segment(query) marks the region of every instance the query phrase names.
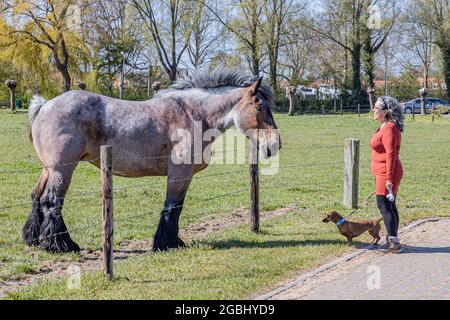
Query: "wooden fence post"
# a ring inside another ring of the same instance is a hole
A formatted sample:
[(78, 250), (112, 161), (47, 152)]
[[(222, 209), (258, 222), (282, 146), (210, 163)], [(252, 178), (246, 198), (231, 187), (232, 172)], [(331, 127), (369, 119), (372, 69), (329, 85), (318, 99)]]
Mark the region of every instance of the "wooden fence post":
[(343, 203), (346, 207), (356, 209), (358, 206), (358, 190), (359, 170), (360, 148), (360, 140), (354, 139), (345, 139), (344, 158), (344, 182), (343, 199)]
[(112, 163), (112, 146), (108, 145), (105, 146), (101, 146), (100, 152), (101, 156), (101, 171), (102, 193), (102, 202), (103, 248), (103, 270), (106, 277), (110, 280), (114, 279), (113, 262), (113, 186)]
[(322, 107), (322, 115), (325, 115), (325, 108), (323, 104)]
[(340, 106), (340, 115), (343, 116), (343, 103), (341, 99)]
[(360, 117), (360, 104), (358, 103), (357, 107), (358, 117)]
[(250, 166), (249, 171), (250, 169), (251, 201), (251, 230), (254, 232), (259, 232), (259, 225), (260, 227), (259, 218), (259, 164), (258, 166), (259, 160), (259, 152), (258, 148), (259, 142), (259, 131), (257, 128), (257, 139), (256, 143), (252, 143), (250, 153), (251, 151), (250, 158)]

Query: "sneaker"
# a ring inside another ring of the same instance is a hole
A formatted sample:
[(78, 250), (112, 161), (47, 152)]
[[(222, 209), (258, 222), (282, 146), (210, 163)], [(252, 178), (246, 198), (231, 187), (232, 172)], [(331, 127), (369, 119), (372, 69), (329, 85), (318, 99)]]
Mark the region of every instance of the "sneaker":
[(393, 253), (402, 253), (403, 251), (403, 249), (398, 238), (399, 237), (390, 237), (389, 241), (389, 245), (388, 252)]
[(386, 239), (384, 243), (380, 245), (377, 245), (377, 247), (375, 249), (376, 252), (385, 253), (389, 252), (390, 246), (390, 240), (388, 236), (386, 236)]

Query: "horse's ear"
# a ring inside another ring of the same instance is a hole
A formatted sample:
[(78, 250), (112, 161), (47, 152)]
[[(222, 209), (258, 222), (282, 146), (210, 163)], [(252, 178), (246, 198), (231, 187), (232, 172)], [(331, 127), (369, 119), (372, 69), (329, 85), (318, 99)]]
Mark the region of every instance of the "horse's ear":
[(257, 94), (261, 85), (263, 78), (264, 77), (259, 77), (259, 79), (251, 86), (250, 91), (250, 92), (253, 96)]

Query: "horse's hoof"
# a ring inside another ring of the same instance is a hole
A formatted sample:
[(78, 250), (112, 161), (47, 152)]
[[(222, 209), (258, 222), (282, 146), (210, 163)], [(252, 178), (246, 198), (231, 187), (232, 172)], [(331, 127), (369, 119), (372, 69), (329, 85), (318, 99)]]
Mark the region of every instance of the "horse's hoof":
[(186, 247), (185, 243), (180, 239), (182, 238), (177, 237), (178, 247), (178, 248), (182, 248)]
[(39, 215), (35, 214), (32, 212), (29, 216), (22, 230), (22, 237), (25, 242), (30, 246), (39, 246), (39, 234), (40, 230)]
[(80, 248), (77, 243), (76, 243), (68, 236), (58, 235), (56, 236), (51, 236), (44, 240), (40, 241), (39, 247), (49, 252), (54, 253), (58, 253), (79, 252)]
[(160, 239), (156, 239), (155, 237), (153, 244), (152, 251), (156, 252), (159, 251), (166, 251), (170, 249), (176, 249), (185, 247), (185, 245), (183, 241), (178, 237), (177, 237), (171, 241), (163, 241)]
[(38, 235), (35, 233), (23, 230), (22, 237), (25, 242), (28, 246), (35, 247), (39, 246), (39, 244)]

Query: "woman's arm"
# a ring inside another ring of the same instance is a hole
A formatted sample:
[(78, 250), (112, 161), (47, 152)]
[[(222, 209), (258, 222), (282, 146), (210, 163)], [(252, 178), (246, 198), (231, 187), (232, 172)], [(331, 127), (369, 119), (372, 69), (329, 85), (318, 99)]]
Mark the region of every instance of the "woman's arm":
[(387, 182), (392, 182), (397, 156), (397, 138), (398, 133), (394, 125), (390, 125), (386, 127), (382, 135), (381, 139), (386, 152), (386, 175), (385, 177)]

